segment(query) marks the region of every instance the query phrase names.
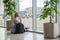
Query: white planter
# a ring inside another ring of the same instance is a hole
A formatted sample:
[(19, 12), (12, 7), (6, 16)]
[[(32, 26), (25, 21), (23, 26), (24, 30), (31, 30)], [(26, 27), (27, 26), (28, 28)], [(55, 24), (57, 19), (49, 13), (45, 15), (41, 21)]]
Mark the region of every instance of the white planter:
[(44, 37), (47, 38), (57, 38), (58, 36), (58, 28), (57, 23), (53, 24), (55, 23), (44, 23)]

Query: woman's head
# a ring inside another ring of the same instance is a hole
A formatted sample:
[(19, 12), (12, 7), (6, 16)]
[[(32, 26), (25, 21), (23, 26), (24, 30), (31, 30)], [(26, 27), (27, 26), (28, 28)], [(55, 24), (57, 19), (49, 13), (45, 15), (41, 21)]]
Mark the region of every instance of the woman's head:
[(18, 13), (16, 11), (14, 16), (16, 17), (14, 18), (19, 17)]

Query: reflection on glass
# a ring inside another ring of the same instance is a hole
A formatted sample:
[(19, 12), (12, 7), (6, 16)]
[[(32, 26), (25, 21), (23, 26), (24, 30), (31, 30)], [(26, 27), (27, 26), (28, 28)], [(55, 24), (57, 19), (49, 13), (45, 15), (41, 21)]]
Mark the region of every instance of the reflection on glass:
[(31, 29), (32, 29), (32, 0), (20, 0), (19, 2), (20, 6), (19, 4), (20, 8), (19, 11), (20, 9), (20, 16), (22, 17), (22, 21), (25, 27)]

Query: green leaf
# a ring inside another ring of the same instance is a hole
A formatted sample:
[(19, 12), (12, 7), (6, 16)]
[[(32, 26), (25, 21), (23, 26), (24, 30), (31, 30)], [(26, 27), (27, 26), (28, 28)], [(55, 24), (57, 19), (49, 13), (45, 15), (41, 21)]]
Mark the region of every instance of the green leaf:
[(40, 19), (44, 19), (48, 17), (49, 16), (55, 17), (54, 16), (55, 13), (57, 16), (58, 11), (57, 10), (57, 0), (49, 0), (51, 1), (47, 1), (43, 2), (45, 3), (41, 16), (40, 14)]
[(7, 15), (12, 15), (16, 10), (16, 6), (14, 1), (10, 0), (3, 0), (4, 6), (4, 11), (6, 14)]

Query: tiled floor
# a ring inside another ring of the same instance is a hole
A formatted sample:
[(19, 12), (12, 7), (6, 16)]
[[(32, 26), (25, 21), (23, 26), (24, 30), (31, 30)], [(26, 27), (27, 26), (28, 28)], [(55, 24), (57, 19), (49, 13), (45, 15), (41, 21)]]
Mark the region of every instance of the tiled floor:
[(0, 28), (0, 40), (60, 40), (60, 38), (54, 39), (44, 39), (44, 35), (40, 34), (33, 33), (29, 32), (26, 32), (22, 34), (6, 34), (6, 29), (2, 28)]
[(0, 40), (5, 40), (6, 30), (5, 28), (0, 28)]
[(8, 36), (8, 40), (10, 39), (11, 40), (60, 40), (60, 38), (54, 39), (44, 39), (44, 36), (41, 34), (39, 34), (28, 32), (21, 34), (8, 34), (7, 38)]

